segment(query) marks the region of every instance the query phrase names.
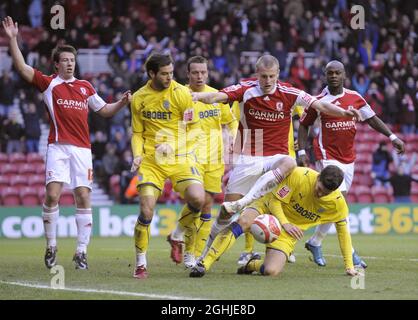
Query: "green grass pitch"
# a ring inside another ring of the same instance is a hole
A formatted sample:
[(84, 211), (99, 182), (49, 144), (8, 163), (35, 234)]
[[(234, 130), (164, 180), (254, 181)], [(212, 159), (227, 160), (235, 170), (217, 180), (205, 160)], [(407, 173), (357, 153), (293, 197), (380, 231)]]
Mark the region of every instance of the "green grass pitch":
[[(303, 247), (303, 240), (298, 243), (296, 251), (297, 264), (287, 264), (283, 274), (274, 278), (255, 275), (236, 275), (236, 260), (244, 246), (243, 237), (239, 239), (232, 249), (223, 256), (203, 278), (189, 278), (188, 273), (182, 265), (176, 265), (169, 259), (169, 246), (164, 237), (155, 237), (151, 238), (148, 256), (149, 279), (139, 280), (132, 278), (134, 258), (133, 240), (129, 238), (92, 238), (88, 253), (90, 270), (85, 271), (75, 270), (71, 261), (76, 239), (58, 239), (58, 263), (65, 268), (65, 290), (50, 289), (51, 280), (54, 276), (43, 265), (44, 239), (0, 240), (0, 300), (9, 299), (179, 299), (242, 299), (249, 300), (258, 299), (277, 300), (296, 299), (418, 299), (418, 236), (374, 235), (354, 235), (353, 241), (357, 249), (369, 265), (365, 272), (364, 289), (353, 289), (351, 278), (344, 275), (344, 268), (336, 236), (328, 236), (323, 245), (327, 266), (322, 268), (309, 261), (309, 254)], [(264, 253), (264, 247), (257, 243), (256, 250)]]

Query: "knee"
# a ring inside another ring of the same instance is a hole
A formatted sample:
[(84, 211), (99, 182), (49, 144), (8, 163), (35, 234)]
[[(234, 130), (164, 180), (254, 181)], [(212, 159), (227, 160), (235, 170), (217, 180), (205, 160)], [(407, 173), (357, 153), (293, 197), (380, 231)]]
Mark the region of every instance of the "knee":
[(282, 166), (282, 170), (286, 172), (291, 172), (295, 167), (296, 169), (297, 164), (296, 160), (291, 157), (287, 156), (282, 159), (283, 160), (281, 166)]
[(82, 208), (86, 207), (90, 207), (90, 190), (88, 189), (80, 191), (79, 191), (75, 193), (75, 198), (77, 206), (78, 207)]
[(268, 276), (278, 276), (281, 272), (281, 270), (275, 266), (265, 266), (264, 269), (263, 275)]
[(237, 223), (242, 227), (243, 231), (247, 231), (250, 230), (251, 225), (253, 221), (253, 219), (247, 216), (243, 215), (242, 215), (238, 218)]
[(154, 210), (154, 205), (152, 205), (146, 201), (143, 200), (143, 198), (141, 198), (140, 203), (140, 215), (143, 219), (147, 220), (151, 220), (153, 216)]
[(187, 203), (193, 207), (199, 210), (201, 210), (203, 206), (205, 203), (205, 196), (203, 188), (201, 189), (203, 190), (194, 190), (194, 191), (187, 194), (186, 199)]
[(49, 207), (53, 207), (57, 205), (59, 201), (60, 195), (60, 191), (56, 190), (47, 190), (47, 192), (45, 196), (45, 205), (47, 205)]

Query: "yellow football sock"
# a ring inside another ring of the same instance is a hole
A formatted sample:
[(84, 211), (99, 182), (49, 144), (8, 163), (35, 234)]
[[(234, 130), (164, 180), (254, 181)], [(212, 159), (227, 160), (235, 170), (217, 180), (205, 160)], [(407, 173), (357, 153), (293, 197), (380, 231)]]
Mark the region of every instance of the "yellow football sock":
[(150, 224), (151, 220), (149, 221), (143, 220), (139, 218), (136, 223), (134, 231), (134, 235), (135, 245), (137, 252), (138, 253), (143, 253), (147, 251), (149, 245), (150, 231)]
[(212, 264), (227, 250), (232, 247), (236, 240), (235, 236), (230, 228), (226, 228), (219, 233), (215, 239), (208, 253), (202, 261), (207, 271), (209, 270)]
[(253, 260), (249, 262), (246, 268), (249, 271), (255, 271), (259, 273), (260, 273), (261, 266), (263, 265), (264, 261), (265, 260)]
[(211, 230), (212, 222), (211, 218), (211, 214), (203, 214), (202, 212), (200, 219), (198, 219), (197, 224), (197, 232), (195, 240), (195, 244), (194, 255), (196, 257), (200, 257), (204, 249)]
[(250, 253), (253, 251), (254, 245), (254, 239), (253, 235), (249, 232), (245, 232), (245, 252)]
[(200, 216), (200, 212), (193, 208), (189, 204), (185, 204), (182, 209), (180, 214), (181, 216), (179, 220), (179, 224), (185, 229), (184, 239), (185, 247), (185, 252), (190, 253), (194, 252), (196, 236), (197, 232), (197, 224)]

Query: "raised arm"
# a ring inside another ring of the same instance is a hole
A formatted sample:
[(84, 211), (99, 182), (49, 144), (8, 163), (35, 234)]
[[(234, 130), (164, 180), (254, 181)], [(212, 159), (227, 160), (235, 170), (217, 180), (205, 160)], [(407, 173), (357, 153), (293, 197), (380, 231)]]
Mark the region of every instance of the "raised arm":
[(339, 107), (333, 104), (323, 101), (315, 100), (310, 106), (320, 112), (333, 116), (340, 117), (355, 117), (359, 120), (361, 120), (361, 117), (359, 111), (354, 109), (346, 110)]
[(124, 92), (121, 99), (116, 102), (108, 104), (107, 104), (101, 109), (97, 112), (100, 115), (104, 117), (111, 117), (114, 115), (121, 109), (131, 101), (131, 93), (128, 89), (128, 91)]
[(206, 104), (219, 103), (224, 103), (228, 101), (228, 96), (226, 93), (220, 92), (193, 92), (191, 93), (193, 101), (198, 101), (202, 102)]
[(21, 52), (18, 46), (17, 40), (18, 30), (18, 26), (17, 22), (13, 22), (13, 19), (8, 15), (2, 22), (3, 27), (10, 41), (9, 40), (10, 51), (15, 68), (23, 79), (29, 82), (32, 82), (34, 75), (34, 70), (31, 66), (27, 65)]
[(388, 137), (391, 141), (393, 146), (396, 150), (398, 154), (401, 154), (405, 152), (404, 142), (395, 135), (379, 117), (375, 115), (365, 121), (375, 130), (383, 134)]

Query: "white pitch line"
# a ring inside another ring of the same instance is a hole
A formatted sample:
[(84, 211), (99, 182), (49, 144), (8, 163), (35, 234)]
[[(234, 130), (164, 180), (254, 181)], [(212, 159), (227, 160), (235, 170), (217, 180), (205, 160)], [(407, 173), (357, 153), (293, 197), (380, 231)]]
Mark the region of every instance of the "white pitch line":
[(129, 296), (151, 298), (155, 299), (168, 300), (202, 300), (202, 298), (180, 296), (164, 295), (143, 293), (133, 292), (120, 291), (108, 290), (95, 289), (81, 288), (73, 288), (55, 289), (50, 287), (50, 286), (38, 284), (33, 284), (25, 282), (17, 282), (1, 281), (0, 279), (0, 283), (11, 285), (26, 287), (40, 289), (46, 289), (60, 291), (80, 292), (87, 293), (110, 294), (124, 296)]
[[(399, 261), (418, 262), (418, 259), (416, 258), (392, 258), (384, 257), (366, 256), (360, 256), (365, 259), (378, 260), (384, 260)], [(341, 255), (329, 254), (323, 254), (323, 256), (328, 257), (342, 258), (342, 256)], [(296, 253), (295, 256), (310, 256), (310, 254), (308, 253)]]

